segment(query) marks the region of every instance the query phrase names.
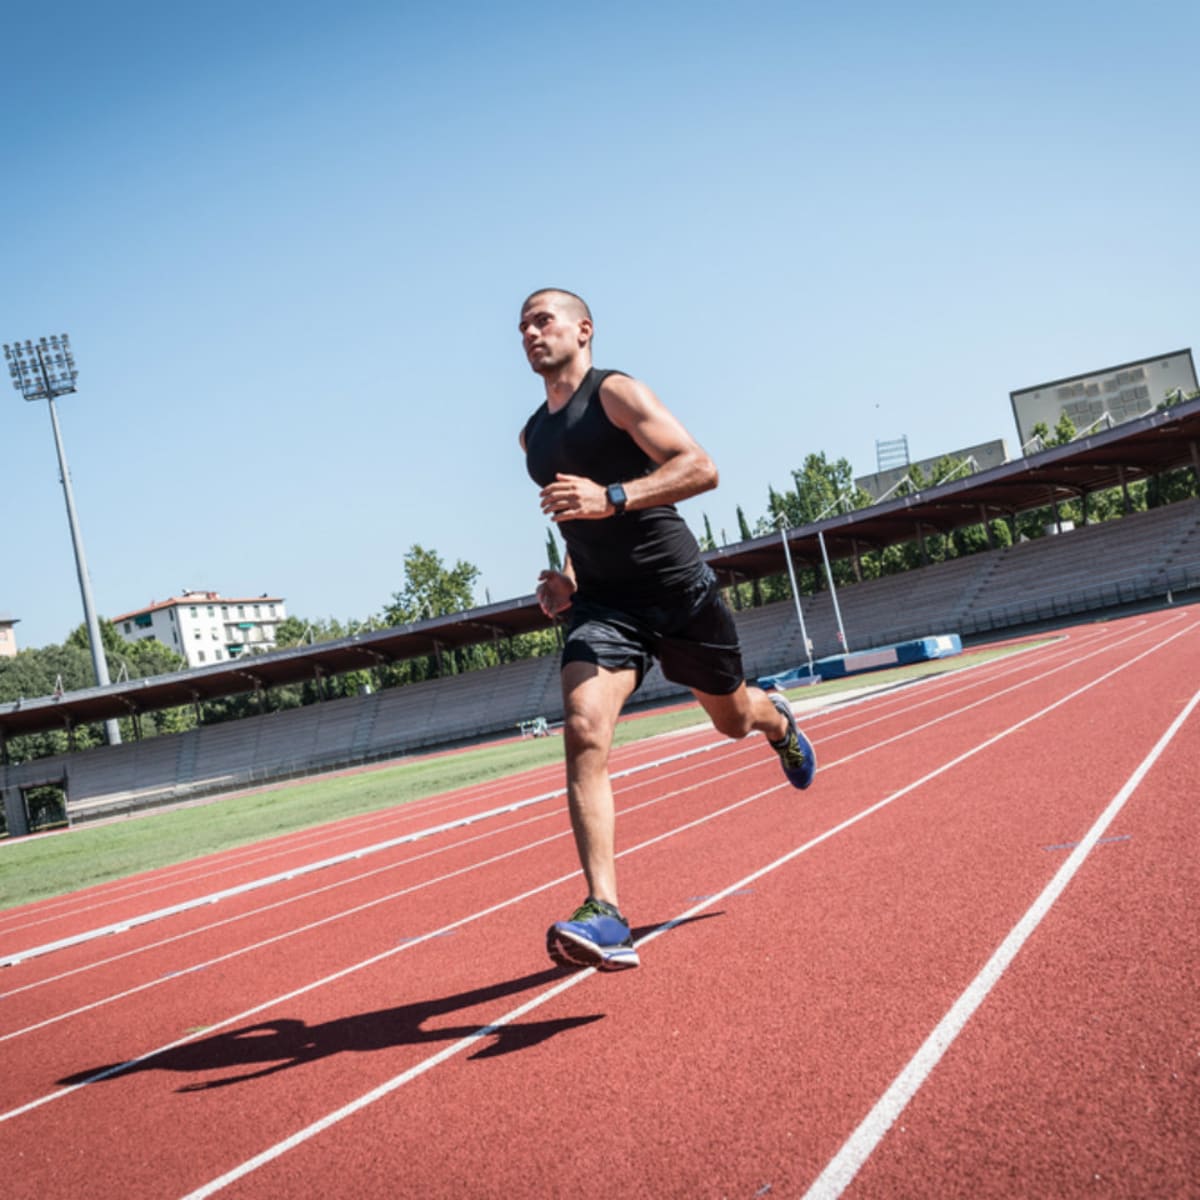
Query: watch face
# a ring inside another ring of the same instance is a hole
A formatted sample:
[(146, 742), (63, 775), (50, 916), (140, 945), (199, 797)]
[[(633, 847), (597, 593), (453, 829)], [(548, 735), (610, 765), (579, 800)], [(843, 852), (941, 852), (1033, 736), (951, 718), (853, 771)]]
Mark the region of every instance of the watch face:
[(626, 494), (622, 485), (618, 483), (608, 485), (607, 490), (607, 497), (619, 514), (626, 507), (627, 499)]

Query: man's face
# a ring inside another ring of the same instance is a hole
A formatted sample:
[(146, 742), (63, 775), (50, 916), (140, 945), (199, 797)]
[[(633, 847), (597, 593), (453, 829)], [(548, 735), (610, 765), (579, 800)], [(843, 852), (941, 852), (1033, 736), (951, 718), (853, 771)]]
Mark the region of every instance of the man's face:
[(570, 363), (588, 342), (591, 330), (590, 320), (576, 313), (569, 299), (553, 293), (546, 293), (532, 298), (523, 309), (519, 326), (525, 352), (533, 371), (542, 375), (551, 374)]

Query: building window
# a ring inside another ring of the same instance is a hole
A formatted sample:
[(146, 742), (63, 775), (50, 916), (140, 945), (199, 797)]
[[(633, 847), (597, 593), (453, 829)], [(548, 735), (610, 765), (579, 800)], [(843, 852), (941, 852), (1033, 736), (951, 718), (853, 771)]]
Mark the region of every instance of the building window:
[(198, 628), (194, 632), (194, 640), (200, 640), (201, 636), (201, 632)]
[(221, 611), (222, 617), (227, 617), (229, 612), (228, 605), (221, 605)]
[(210, 618), (215, 616), (215, 607), (212, 605), (207, 605), (207, 614)]
[(132, 630), (131, 622), (127, 621), (124, 624), (124, 630), (125, 634), (130, 634)]
[(193, 618), (198, 616), (198, 610), (197, 606), (190, 606), (190, 614)]
[(197, 657), (199, 662), (203, 662), (206, 660), (205, 651), (198, 651)]
[(276, 618), (276, 606), (272, 603), (269, 607), (269, 614), (271, 618)]
[(238, 605), (237, 615), (244, 620), (245, 614), (245, 605)]

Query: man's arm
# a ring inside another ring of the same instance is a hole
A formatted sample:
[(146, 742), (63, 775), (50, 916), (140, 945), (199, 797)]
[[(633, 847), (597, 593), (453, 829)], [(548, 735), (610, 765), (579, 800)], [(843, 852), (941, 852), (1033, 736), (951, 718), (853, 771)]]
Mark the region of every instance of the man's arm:
[[(601, 385), (600, 400), (609, 421), (626, 432), (657, 466), (650, 474), (624, 482), (628, 510), (678, 502), (716, 487), (719, 478), (715, 464), (679, 421), (645, 384), (625, 376), (608, 376)], [(541, 492), (542, 511), (556, 522), (578, 519), (598, 519), (612, 515), (613, 509), (603, 486), (583, 477), (561, 474)]]

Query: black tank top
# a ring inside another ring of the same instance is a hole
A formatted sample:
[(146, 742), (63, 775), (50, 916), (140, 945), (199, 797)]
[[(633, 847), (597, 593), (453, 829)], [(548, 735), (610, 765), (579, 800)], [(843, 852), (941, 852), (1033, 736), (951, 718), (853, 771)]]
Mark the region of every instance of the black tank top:
[[(581, 595), (618, 607), (661, 603), (674, 589), (693, 583), (704, 570), (697, 541), (673, 505), (661, 505), (603, 519), (566, 521), (557, 526), (566, 542)], [(635, 479), (652, 471), (656, 465), (627, 433), (613, 425), (604, 412), (599, 393), (603, 380), (615, 372), (591, 369), (566, 405), (553, 414), (543, 402), (523, 427), (527, 470), (534, 481), (543, 488), (559, 473), (583, 476), (603, 485)]]

